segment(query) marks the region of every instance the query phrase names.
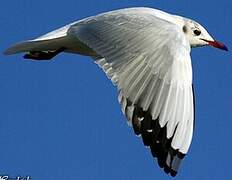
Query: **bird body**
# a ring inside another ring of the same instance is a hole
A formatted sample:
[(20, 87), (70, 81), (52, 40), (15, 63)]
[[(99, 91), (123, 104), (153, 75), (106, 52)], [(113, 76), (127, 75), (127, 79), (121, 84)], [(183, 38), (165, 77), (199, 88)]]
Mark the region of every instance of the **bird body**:
[[(117, 25), (114, 20), (123, 16), (128, 17), (130, 22), (137, 28), (139, 27), (138, 23), (140, 23), (140, 26), (144, 27), (153, 21), (149, 17), (154, 17), (161, 20), (168, 22), (166, 23), (174, 24), (182, 28), (183, 24), (185, 23), (183, 17), (169, 14), (165, 12), (155, 9), (142, 7), (140, 8), (130, 8), (117, 10), (104, 13), (100, 14), (96, 16), (92, 16), (72, 23), (44, 35), (35, 39), (19, 43), (6, 50), (5, 54), (9, 55), (10, 54), (14, 54), (20, 52), (36, 51), (40, 51), (55, 50), (61, 47), (60, 45), (67, 47), (66, 52), (76, 53), (86, 55), (90, 55), (88, 47), (86, 47), (84, 43), (79, 40), (78, 38), (74, 38), (70, 37), (71, 35), (70, 31), (74, 29), (78, 25), (84, 24), (90, 21), (96, 20), (101, 21), (104, 19), (108, 19), (113, 18), (113, 23)], [(128, 23), (127, 21), (124, 22)]]
[(178, 170), (181, 161), (187, 153), (192, 139), (194, 119), (194, 99), (192, 85), (192, 70), (190, 52), (192, 47), (196, 47), (208, 45), (227, 50), (223, 44), (215, 41), (201, 25), (194, 21), (180, 16), (172, 15), (162, 11), (150, 8), (128, 8), (109, 12), (90, 17), (84, 19), (70, 24), (42, 36), (36, 39), (23, 42), (14, 45), (5, 51), (5, 54), (11, 54), (23, 52), (30, 52), (23, 57), (31, 59), (50, 59), (62, 51), (72, 53), (80, 54), (92, 57), (96, 63), (100, 66), (112, 82), (117, 86), (119, 93), (118, 98), (129, 124), (133, 127), (135, 134), (141, 136), (143, 141), (144, 145), (150, 147), (152, 155), (156, 157), (160, 166), (165, 172), (175, 176)]

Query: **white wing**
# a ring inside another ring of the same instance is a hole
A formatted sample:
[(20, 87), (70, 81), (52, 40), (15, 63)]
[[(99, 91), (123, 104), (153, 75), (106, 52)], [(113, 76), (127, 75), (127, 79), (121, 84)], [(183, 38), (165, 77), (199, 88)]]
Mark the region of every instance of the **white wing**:
[(122, 105), (122, 109), (125, 113), (129, 122), (133, 125), (133, 129), (137, 135), (141, 134), (143, 141), (146, 146), (150, 146), (153, 156), (158, 158), (159, 165), (164, 168), (165, 172), (170, 173), (175, 176), (181, 160), (188, 151), (191, 141), (193, 132), (194, 110), (192, 86), (192, 71), (190, 55), (190, 46), (180, 28), (176, 25), (156, 17), (153, 13), (134, 10), (121, 10), (99, 15), (76, 24), (71, 27), (68, 34), (76, 37), (99, 55), (96, 61), (103, 69), (111, 80), (118, 86), (119, 92), (119, 100)]

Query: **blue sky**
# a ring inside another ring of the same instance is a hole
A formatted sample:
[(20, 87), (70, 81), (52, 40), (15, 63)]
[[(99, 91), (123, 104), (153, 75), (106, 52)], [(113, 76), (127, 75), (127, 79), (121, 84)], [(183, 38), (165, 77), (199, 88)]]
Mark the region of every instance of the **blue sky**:
[[(6, 56), (0, 55), (0, 174), (31, 176), (33, 180), (74, 179), (85, 179), (89, 180), (102, 179), (131, 179), (135, 180), (146, 179), (168, 179), (169, 177), (161, 171), (149, 152), (138, 138), (134, 136), (133, 131), (128, 127), (122, 114), (117, 99), (117, 91), (99, 68), (89, 58), (77, 55), (67, 54), (60, 54), (54, 61), (46, 62), (34, 62), (23, 60), (22, 55)], [(196, 99), (196, 122), (194, 138), (188, 155), (183, 163), (179, 174), (175, 179), (182, 180), (211, 179), (231, 179), (232, 145), (231, 139), (232, 115), (231, 111), (232, 103), (232, 69), (231, 52), (226, 52), (207, 47), (192, 50), (192, 60), (194, 71), (194, 83)], [(150, 0), (142, 1), (126, 0), (122, 1), (114, 0), (87, 0), (83, 1), (69, 0), (64, 1), (46, 0), (35, 1), (27, 0), (10, 0), (1, 2), (0, 13), (1, 40), (0, 49), (2, 51), (11, 44), (15, 42), (36, 37), (73, 21), (102, 12), (126, 7), (139, 6), (147, 6), (161, 9), (172, 13), (190, 17), (202, 23), (216, 39), (226, 43), (228, 47), (232, 47), (231, 32), (232, 2), (227, 0), (213, 1), (207, 0), (183, 1), (179, 0), (173, 1), (163, 0), (158, 1)]]

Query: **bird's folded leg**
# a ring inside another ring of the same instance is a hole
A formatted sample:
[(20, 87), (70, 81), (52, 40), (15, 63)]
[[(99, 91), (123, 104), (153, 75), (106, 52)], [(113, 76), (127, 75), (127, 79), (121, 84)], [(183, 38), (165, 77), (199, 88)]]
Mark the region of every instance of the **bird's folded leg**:
[(24, 55), (25, 60), (26, 59), (41, 60), (49, 60), (56, 56), (58, 54), (62, 52), (67, 48), (64, 47), (62, 47), (54, 51), (31, 51)]

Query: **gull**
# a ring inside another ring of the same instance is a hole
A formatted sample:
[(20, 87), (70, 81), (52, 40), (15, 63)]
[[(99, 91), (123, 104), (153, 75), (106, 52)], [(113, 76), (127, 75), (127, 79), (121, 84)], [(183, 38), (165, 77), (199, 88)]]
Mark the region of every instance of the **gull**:
[(93, 61), (101, 67), (107, 76), (117, 88), (119, 94), (118, 98), (128, 123), (133, 129), (135, 134), (140, 136), (145, 146), (149, 147), (153, 157), (157, 158), (158, 164), (168, 174), (172, 176), (176, 176), (181, 162), (187, 153), (189, 149), (193, 134), (194, 122), (194, 96), (192, 82), (192, 69), (190, 53), (191, 48), (209, 45), (227, 51), (227, 47), (223, 44), (214, 40), (203, 26), (193, 20), (179, 16), (170, 14), (157, 9), (142, 7), (132, 8), (121, 9), (104, 13), (77, 21), (35, 39), (22, 42), (16, 44), (7, 49), (4, 53), (7, 55), (18, 53), (25, 52), (24, 58), (36, 60), (49, 60), (61, 52), (74, 53), (92, 57)]

